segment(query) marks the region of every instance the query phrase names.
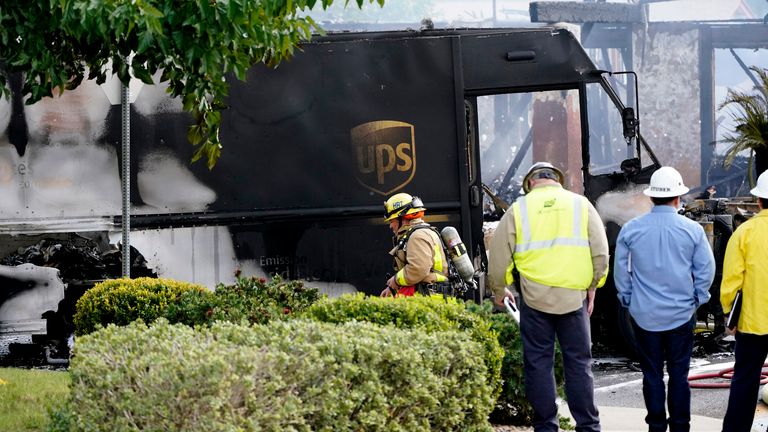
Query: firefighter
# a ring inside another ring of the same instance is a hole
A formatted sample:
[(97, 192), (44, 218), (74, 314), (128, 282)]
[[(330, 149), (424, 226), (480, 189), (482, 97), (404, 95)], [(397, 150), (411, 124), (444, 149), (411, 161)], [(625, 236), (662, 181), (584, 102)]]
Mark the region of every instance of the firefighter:
[(447, 282), (448, 265), (439, 234), (427, 223), (422, 219), (426, 210), (420, 198), (404, 193), (398, 193), (389, 198), (384, 204), (385, 208), (385, 218), (394, 235), (395, 247), (388, 253), (394, 257), (394, 266), (396, 274), (387, 280), (386, 287), (381, 293), (381, 297), (396, 296), (411, 296), (417, 291), (423, 294), (427, 294), (434, 291), (440, 291), (439, 286)]
[(554, 350), (555, 338), (560, 343), (565, 371), (565, 388), (571, 413), (576, 422), (576, 431), (600, 432), (599, 414), (594, 401), (589, 317), (594, 305), (595, 289), (605, 283), (608, 269), (608, 243), (602, 222), (594, 207), (586, 198), (563, 188), (564, 175), (550, 163), (540, 162), (532, 166), (523, 180), (525, 195), (519, 198), (501, 219), (490, 244), (489, 257), (488, 284), (494, 293), (497, 304), (501, 305), (505, 297), (514, 303), (515, 299), (508, 287), (514, 282), (513, 270), (517, 269), (522, 300), (520, 307), (520, 325), (524, 359), (524, 374), (526, 395), (534, 411), (533, 424), (535, 432), (557, 432), (558, 427), (554, 369)]

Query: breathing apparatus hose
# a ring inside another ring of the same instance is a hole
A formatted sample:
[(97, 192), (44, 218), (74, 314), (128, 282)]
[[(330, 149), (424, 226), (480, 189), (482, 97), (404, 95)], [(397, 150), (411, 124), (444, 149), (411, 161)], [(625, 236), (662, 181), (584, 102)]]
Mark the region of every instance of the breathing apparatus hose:
[[(733, 375), (734, 367), (729, 367), (718, 372), (690, 375), (688, 378), (690, 388), (730, 388), (730, 381), (708, 382), (695, 382), (697, 381), (709, 379), (721, 379), (730, 380)], [(768, 383), (768, 363), (765, 363), (762, 370), (760, 384), (763, 385)]]

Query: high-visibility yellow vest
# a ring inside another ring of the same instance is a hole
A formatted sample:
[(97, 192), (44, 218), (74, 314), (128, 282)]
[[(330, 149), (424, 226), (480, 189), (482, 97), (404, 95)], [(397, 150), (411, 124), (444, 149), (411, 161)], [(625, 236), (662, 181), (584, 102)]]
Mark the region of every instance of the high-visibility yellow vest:
[(559, 187), (544, 186), (533, 189), (526, 195), (517, 200), (512, 206), (516, 228), (516, 243), (514, 256), (506, 275), (508, 285), (512, 283), (512, 269), (517, 266), (519, 273), (531, 281), (550, 286), (586, 290), (591, 285), (594, 275), (588, 235), (588, 203), (585, 197), (567, 191)]

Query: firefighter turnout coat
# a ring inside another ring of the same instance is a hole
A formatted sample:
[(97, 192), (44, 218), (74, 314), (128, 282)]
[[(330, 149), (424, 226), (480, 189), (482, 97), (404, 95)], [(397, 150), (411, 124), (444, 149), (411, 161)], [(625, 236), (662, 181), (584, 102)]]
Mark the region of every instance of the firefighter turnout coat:
[(420, 283), (430, 284), (447, 281), (448, 265), (439, 234), (432, 229), (421, 219), (413, 219), (409, 224), (401, 227), (398, 231), (396, 238), (396, 245), (390, 252), (394, 259), (394, 266), (396, 271), (395, 280), (399, 286), (414, 286)]

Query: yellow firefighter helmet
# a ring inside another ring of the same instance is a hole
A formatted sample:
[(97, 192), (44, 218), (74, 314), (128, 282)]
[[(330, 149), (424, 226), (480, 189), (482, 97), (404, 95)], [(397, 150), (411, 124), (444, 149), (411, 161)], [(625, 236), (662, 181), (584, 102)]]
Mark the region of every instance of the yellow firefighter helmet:
[(406, 193), (398, 193), (389, 198), (384, 204), (385, 208), (385, 221), (389, 222), (394, 219), (410, 214), (421, 212), (426, 210), (420, 198)]

